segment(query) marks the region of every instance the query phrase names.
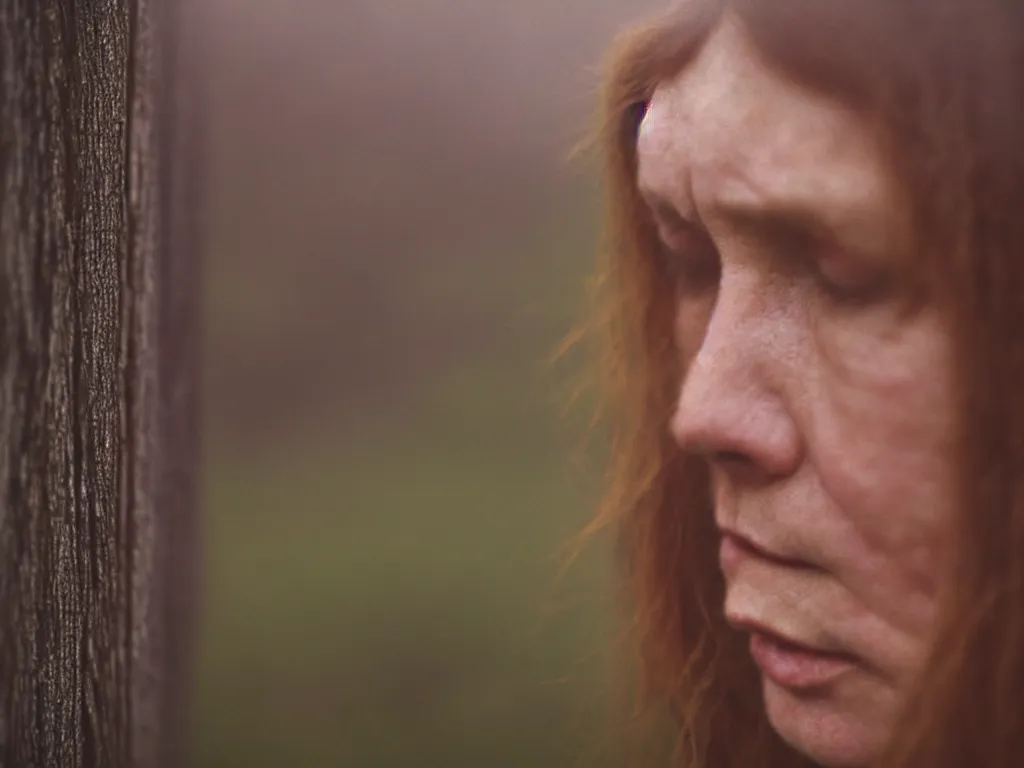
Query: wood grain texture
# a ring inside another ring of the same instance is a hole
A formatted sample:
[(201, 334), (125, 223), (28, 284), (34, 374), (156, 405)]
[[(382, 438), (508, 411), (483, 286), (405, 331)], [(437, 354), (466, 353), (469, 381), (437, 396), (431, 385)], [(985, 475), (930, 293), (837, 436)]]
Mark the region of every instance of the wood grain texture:
[(175, 108), (180, 82), (175, 67), (179, 7), (154, 0), (0, 0), (0, 430), (0, 757), (5, 767), (170, 766), (180, 735), (183, 663), (195, 592), (186, 552), (196, 545), (196, 327), (198, 254), (190, 203), (178, 190), (190, 177), (176, 166), (183, 135)]

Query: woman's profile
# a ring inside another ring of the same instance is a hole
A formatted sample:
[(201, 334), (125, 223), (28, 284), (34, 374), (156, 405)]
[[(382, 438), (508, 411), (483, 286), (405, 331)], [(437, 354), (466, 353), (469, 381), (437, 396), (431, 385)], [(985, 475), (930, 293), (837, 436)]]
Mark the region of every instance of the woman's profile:
[(621, 40), (607, 80), (602, 127), (608, 199), (605, 324), (613, 440), (611, 479), (599, 522), (616, 525), (621, 535), (646, 700), (673, 712), (678, 731), (678, 764), (690, 768), (750, 768), (812, 765), (956, 768), (1024, 765), (1024, 5), (1018, 0), (687, 0)]

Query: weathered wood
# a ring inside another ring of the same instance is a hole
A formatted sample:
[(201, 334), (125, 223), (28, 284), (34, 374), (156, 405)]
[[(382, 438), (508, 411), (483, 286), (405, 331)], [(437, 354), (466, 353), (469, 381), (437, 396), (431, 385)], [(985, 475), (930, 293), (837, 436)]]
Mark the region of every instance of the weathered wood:
[(0, 510), (0, 755), (4, 766), (59, 768), (170, 766), (180, 739), (181, 679), (195, 588), (187, 555), (196, 546), (196, 381), (197, 251), (192, 200), (186, 199), (188, 146), (176, 108), (182, 92), (175, 38), (179, 8), (156, 0), (0, 0)]

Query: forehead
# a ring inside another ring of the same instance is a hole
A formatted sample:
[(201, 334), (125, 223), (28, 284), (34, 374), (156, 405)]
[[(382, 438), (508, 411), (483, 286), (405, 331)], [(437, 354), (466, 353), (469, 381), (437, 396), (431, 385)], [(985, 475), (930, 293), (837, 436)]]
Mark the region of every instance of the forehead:
[(684, 215), (713, 220), (721, 207), (808, 206), (825, 210), (840, 206), (866, 214), (892, 201), (880, 145), (867, 122), (841, 103), (800, 86), (766, 64), (735, 17), (726, 15), (697, 55), (676, 77), (657, 85), (638, 135), (638, 180), (642, 190), (672, 202)]

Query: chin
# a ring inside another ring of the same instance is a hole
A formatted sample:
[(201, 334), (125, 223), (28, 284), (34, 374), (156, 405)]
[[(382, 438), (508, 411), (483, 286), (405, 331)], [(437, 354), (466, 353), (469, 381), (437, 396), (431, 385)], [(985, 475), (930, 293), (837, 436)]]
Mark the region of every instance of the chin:
[(864, 768), (877, 758), (884, 744), (884, 734), (879, 733), (878, 723), (868, 722), (863, 713), (852, 709), (839, 700), (834, 691), (813, 693), (790, 691), (766, 679), (764, 683), (765, 708), (771, 725), (788, 744), (824, 768)]

